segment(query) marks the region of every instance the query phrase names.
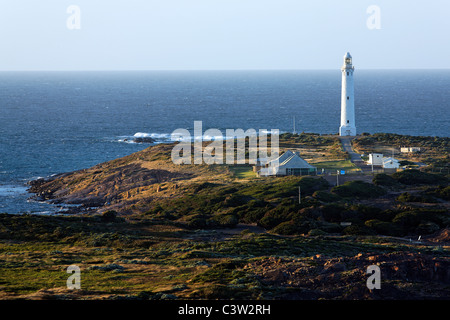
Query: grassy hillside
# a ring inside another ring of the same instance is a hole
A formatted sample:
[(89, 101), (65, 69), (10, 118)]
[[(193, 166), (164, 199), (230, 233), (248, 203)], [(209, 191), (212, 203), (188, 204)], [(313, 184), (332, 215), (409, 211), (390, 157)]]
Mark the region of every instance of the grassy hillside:
[[(51, 179), (34, 181), (31, 188), (39, 200), (80, 204), (67, 214), (60, 216), (44, 216), (0, 214), (0, 299), (9, 299), (200, 299), (440, 299), (449, 297), (450, 238), (449, 181), (447, 175), (414, 170), (391, 174), (345, 176), (354, 177), (338, 186), (329, 185), (325, 176), (257, 178), (248, 166), (209, 165), (174, 165), (170, 159), (173, 144), (160, 144), (119, 159), (74, 172), (62, 174)], [(311, 134), (285, 135), (279, 140), (282, 150), (295, 149), (320, 168), (353, 168), (343, 152), (337, 137)], [(367, 265), (379, 264), (383, 271), (383, 290), (368, 290), (365, 285)], [(81, 290), (66, 289), (67, 267), (74, 264), (80, 267), (82, 274)], [(377, 143), (373, 146), (367, 143), (366, 148), (376, 148)]]

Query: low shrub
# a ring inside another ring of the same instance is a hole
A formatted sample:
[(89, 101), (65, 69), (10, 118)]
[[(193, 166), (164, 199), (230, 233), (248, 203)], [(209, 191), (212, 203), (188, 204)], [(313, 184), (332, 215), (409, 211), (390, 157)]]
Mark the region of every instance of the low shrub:
[(351, 197), (358, 198), (375, 198), (383, 195), (387, 192), (383, 188), (375, 185), (358, 180), (353, 181), (348, 181), (341, 185), (333, 187), (331, 191), (336, 194), (342, 197), (351, 198)]
[(292, 221), (289, 221), (281, 223), (271, 230), (272, 233), (284, 235), (292, 235), (301, 233), (300, 230), (296, 224)]
[(340, 198), (338, 195), (325, 191), (321, 191), (321, 190), (319, 191), (315, 191), (312, 195), (312, 197), (320, 201), (327, 203), (336, 202), (341, 200), (341, 196)]
[(448, 183), (447, 178), (438, 174), (428, 173), (417, 170), (406, 170), (394, 173), (391, 177), (403, 184), (409, 185), (422, 184), (439, 184)]
[(235, 215), (229, 214), (219, 214), (214, 216), (210, 219), (213, 224), (219, 226), (217, 227), (228, 228), (233, 227), (238, 224), (239, 220), (238, 219)]
[(111, 222), (115, 221), (115, 220), (117, 216), (117, 212), (113, 210), (107, 210), (109, 211), (105, 211), (101, 216), (101, 220), (105, 222)]
[(427, 195), (429, 195), (448, 201), (450, 201), (450, 186), (442, 186), (442, 185), (435, 188), (428, 189), (423, 192)]
[(381, 174), (376, 174), (372, 180), (375, 185), (382, 186), (389, 186), (387, 187), (395, 186), (399, 185), (399, 182), (391, 176), (383, 173), (379, 173)]
[(198, 229), (205, 228), (208, 226), (208, 221), (207, 223), (208, 218), (207, 216), (200, 214), (196, 214), (189, 217), (187, 223), (187, 227), (194, 229)]
[(341, 222), (343, 219), (343, 213), (348, 209), (343, 205), (333, 204), (330, 204), (320, 207), (322, 214), (323, 219), (328, 222), (337, 223)]
[(311, 229), (308, 233), (309, 236), (318, 236), (325, 235), (328, 233), (326, 232), (321, 229)]
[(380, 234), (392, 236), (402, 236), (404, 232), (402, 228), (398, 225), (390, 222), (387, 222), (376, 219), (371, 219), (373, 220), (367, 220), (364, 225), (372, 229), (377, 233)]
[(435, 224), (437, 223), (430, 222), (426, 222), (426, 223), (420, 223), (416, 229), (416, 233), (419, 234), (430, 234), (434, 233), (440, 229), (439, 225)]
[(343, 230), (343, 234), (350, 235), (372, 235), (376, 233), (370, 228), (365, 226), (364, 226), (353, 224), (347, 227)]
[(433, 203), (437, 202), (434, 198), (428, 195), (412, 195), (411, 193), (405, 192), (396, 198), (397, 201), (402, 202), (412, 202), (429, 203)]

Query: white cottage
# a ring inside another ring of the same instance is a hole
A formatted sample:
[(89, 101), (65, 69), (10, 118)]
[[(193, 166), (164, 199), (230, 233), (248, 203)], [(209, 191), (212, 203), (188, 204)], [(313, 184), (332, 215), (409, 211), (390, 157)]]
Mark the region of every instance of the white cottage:
[(293, 152), (289, 150), (276, 159), (269, 162), (265, 168), (261, 168), (257, 173), (261, 176), (271, 176), (276, 175), (280, 176), (293, 175), (297, 176), (304, 175), (315, 175), (317, 172), (317, 168), (309, 164), (303, 159), (300, 156), (298, 152)]

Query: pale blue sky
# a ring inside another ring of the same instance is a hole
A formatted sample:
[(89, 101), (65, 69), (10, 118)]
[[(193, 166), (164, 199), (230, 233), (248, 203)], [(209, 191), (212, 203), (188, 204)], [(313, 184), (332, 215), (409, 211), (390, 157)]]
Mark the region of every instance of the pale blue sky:
[[(361, 69), (394, 68), (450, 68), (450, 1), (446, 0), (339, 0), (316, 0), (312, 1), (290, 0), (69, 0), (2, 0), (0, 4), (0, 70), (158, 70), (251, 69), (335, 69), (340, 67), (346, 50), (352, 53), (355, 66)], [(369, 30), (365, 24), (370, 15), (366, 11), (371, 4), (381, 8), (381, 30)], [(81, 30), (69, 30), (66, 25), (69, 15), (66, 11), (70, 5), (77, 5), (81, 10)]]

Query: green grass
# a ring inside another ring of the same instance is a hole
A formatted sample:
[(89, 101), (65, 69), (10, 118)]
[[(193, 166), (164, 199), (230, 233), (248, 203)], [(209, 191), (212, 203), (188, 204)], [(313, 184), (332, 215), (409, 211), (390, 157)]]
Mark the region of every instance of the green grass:
[(46, 270), (31, 268), (15, 268), (11, 269), (1, 268), (0, 283), (3, 288), (3, 291), (19, 294), (28, 294), (39, 290), (65, 286), (68, 275), (64, 271), (54, 270)]
[[(58, 242), (35, 244), (29, 242), (15, 243), (0, 241), (0, 291), (9, 295), (21, 295), (34, 293), (42, 289), (65, 288), (67, 278), (66, 267), (71, 264), (79, 265), (81, 269), (81, 289), (91, 298), (103, 295), (129, 295), (136, 296), (146, 291), (150, 296), (159, 292), (173, 293), (177, 296), (195, 298), (226, 298), (230, 297), (255, 298), (265, 292), (271, 292), (272, 288), (262, 286), (253, 273), (244, 268), (247, 264), (257, 260), (275, 256), (290, 259), (308, 259), (312, 256), (319, 254), (329, 257), (352, 257), (361, 252), (370, 252), (374, 254), (413, 250), (406, 246), (386, 242), (388, 238), (382, 238), (382, 242), (374, 238), (370, 241), (355, 241), (355, 237), (341, 237), (336, 239), (327, 237), (283, 237), (267, 234), (242, 233), (228, 239), (216, 241), (206, 240), (182, 240), (162, 242), (144, 250), (140, 247), (123, 249), (106, 247), (76, 247)], [(90, 266), (104, 266), (113, 263), (125, 267), (121, 272), (94, 270)], [(448, 257), (448, 250), (440, 253), (431, 252)], [(130, 263), (131, 259), (146, 263)]]
[(237, 177), (239, 179), (249, 179), (257, 177), (255, 171), (254, 173), (252, 167), (236, 167), (230, 166), (229, 169), (233, 174), (233, 176)]
[(360, 169), (354, 164), (349, 160), (343, 160), (339, 161), (327, 161), (315, 163), (311, 163), (319, 169), (327, 169), (344, 170), (354, 172), (360, 171)]

